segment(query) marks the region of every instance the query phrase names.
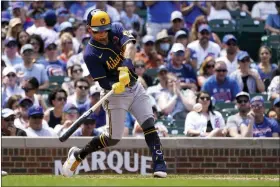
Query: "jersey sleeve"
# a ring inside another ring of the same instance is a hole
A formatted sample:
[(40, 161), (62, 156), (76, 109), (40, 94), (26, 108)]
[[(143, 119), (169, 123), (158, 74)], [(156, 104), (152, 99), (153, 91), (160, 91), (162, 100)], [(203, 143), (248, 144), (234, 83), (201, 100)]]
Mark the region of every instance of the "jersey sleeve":
[(135, 44), (136, 42), (135, 38), (133, 36), (129, 31), (124, 29), (122, 25), (118, 23), (115, 23), (113, 26), (116, 31), (116, 32), (120, 38), (120, 44), (122, 47), (126, 44), (131, 41)]
[(90, 74), (94, 80), (103, 79), (101, 78), (106, 78), (106, 72), (103, 66), (102, 65), (101, 61), (100, 63), (98, 57), (94, 56), (96, 55), (91, 54), (87, 54), (87, 51), (85, 51), (84, 60), (88, 69)]

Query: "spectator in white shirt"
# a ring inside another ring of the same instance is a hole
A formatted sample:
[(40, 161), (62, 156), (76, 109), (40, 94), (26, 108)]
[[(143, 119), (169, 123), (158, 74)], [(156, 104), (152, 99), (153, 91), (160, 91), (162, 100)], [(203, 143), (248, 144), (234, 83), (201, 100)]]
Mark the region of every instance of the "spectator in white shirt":
[(268, 88), (268, 98), (269, 100), (273, 100), (277, 98), (280, 98), (280, 76), (278, 75), (279, 76), (275, 76), (270, 83), (270, 84)]
[(3, 54), (2, 58), (7, 66), (13, 66), (17, 64), (21, 64), (23, 61), (22, 57), (18, 55), (17, 50), (18, 52), (18, 44), (15, 38), (8, 37), (4, 42), (4, 56)]
[(74, 82), (75, 92), (74, 94), (69, 96), (67, 100), (67, 103), (71, 103), (75, 105), (77, 107), (79, 107), (86, 103), (89, 99), (89, 91), (90, 85), (87, 79), (83, 78), (80, 78)]
[(33, 20), (34, 24), (26, 30), (29, 35), (35, 34), (34, 33), (36, 30), (37, 29), (44, 26), (45, 25), (44, 18), (44, 10), (42, 9), (34, 9), (30, 12), (30, 16)]
[(252, 14), (251, 14), (253, 19), (261, 21), (265, 21), (267, 18), (269, 14), (277, 14), (277, 10), (275, 4), (275, 2), (271, 1), (267, 2), (265, 1), (261, 1), (263, 2), (258, 2), (255, 4), (254, 5), (252, 9)]
[(226, 8), (226, 2), (221, 2), (215, 1), (217, 2), (212, 2), (212, 5), (214, 6), (211, 6), (210, 13), (207, 19), (208, 19), (208, 21), (212, 20), (221, 19), (226, 20), (230, 20), (232, 19), (230, 14), (228, 10)]
[(57, 136), (53, 129), (43, 127), (43, 122), (44, 112), (42, 107), (38, 106), (33, 106), (28, 109), (28, 114), (29, 122), (28, 126), (30, 126), (25, 130), (26, 132), (28, 137), (40, 137), (44, 136), (49, 137), (55, 137)]
[(197, 56), (197, 64), (196, 68), (199, 69), (202, 63), (206, 56), (212, 55), (213, 56), (216, 58), (217, 58), (221, 50), (219, 45), (211, 41), (210, 42), (211, 32), (210, 26), (206, 24), (202, 24), (201, 26), (200, 24), (198, 31), (199, 31), (198, 40), (191, 42), (187, 47), (196, 52)]

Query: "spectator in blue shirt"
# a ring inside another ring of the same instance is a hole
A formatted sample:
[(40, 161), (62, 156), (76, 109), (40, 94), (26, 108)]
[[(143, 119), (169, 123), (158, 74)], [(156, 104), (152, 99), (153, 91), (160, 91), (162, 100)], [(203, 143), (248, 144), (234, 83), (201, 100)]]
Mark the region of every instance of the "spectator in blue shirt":
[(279, 97), (275, 99), (273, 105), (273, 107), (277, 115), (278, 128), (280, 128), (280, 97)]
[(251, 99), (251, 110), (247, 115), (249, 119), (242, 122), (241, 124), (241, 128), (247, 127), (247, 131), (245, 133), (245, 137), (252, 137), (250, 136), (257, 137), (279, 137), (279, 128), (276, 120), (266, 117), (265, 114), (264, 100), (262, 96), (255, 96), (255, 97)]
[(179, 32), (177, 31), (182, 30), (188, 33), (188, 31), (185, 27), (185, 25), (182, 13), (181, 12), (176, 10), (177, 11), (173, 11), (171, 15), (171, 26), (168, 30), (168, 32), (167, 30), (169, 36), (175, 36), (176, 32)]
[(228, 102), (233, 101), (235, 100), (235, 96), (241, 91), (237, 83), (237, 81), (232, 79), (227, 76), (227, 67), (224, 61), (217, 61), (215, 65), (215, 74), (210, 77), (206, 81), (203, 85), (201, 90), (203, 91), (207, 91), (217, 102)]
[(279, 36), (280, 32), (280, 2), (275, 2), (276, 8), (278, 12), (278, 14), (269, 14), (266, 20), (266, 22), (265, 29), (271, 33), (272, 34), (278, 34)]
[(180, 43), (174, 43), (171, 49), (171, 59), (169, 63), (168, 61), (168, 68), (167, 66), (168, 71), (173, 73), (177, 76), (180, 81), (180, 84), (181, 88), (186, 89), (186, 88), (191, 89), (194, 91), (198, 90), (197, 89), (197, 79), (196, 74), (191, 65), (187, 64), (183, 64), (183, 63), (185, 59), (185, 47)]

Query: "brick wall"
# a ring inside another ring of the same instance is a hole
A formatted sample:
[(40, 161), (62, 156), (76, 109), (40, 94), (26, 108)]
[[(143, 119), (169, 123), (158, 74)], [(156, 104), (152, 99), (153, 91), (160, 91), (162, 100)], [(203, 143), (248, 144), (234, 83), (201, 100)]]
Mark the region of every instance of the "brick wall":
[[(235, 140), (231, 139), (226, 141), (222, 140), (212, 140), (206, 139), (188, 140), (171, 138), (163, 140), (165, 158), (168, 165), (168, 173), (189, 174), (280, 174), (280, 158), (279, 139), (271, 140), (249, 140), (247, 138), (242, 146), (242, 141), (234, 142)], [(2, 138), (2, 170), (6, 171), (11, 174), (54, 174), (54, 160), (62, 160), (62, 164), (65, 160), (70, 146), (70, 144), (82, 147), (89, 139), (76, 140), (72, 139), (70, 143), (65, 144), (59, 143), (54, 138), (52, 141), (40, 139), (39, 140)], [(122, 153), (128, 151), (133, 156), (133, 153), (139, 153), (139, 158), (142, 156), (150, 156), (143, 139), (131, 140), (127, 139), (121, 141), (120, 145), (103, 151), (108, 154), (111, 150), (117, 150)], [(108, 169), (104, 171), (91, 171), (88, 173), (116, 173), (112, 170)], [(89, 155), (88, 160), (89, 165), (91, 165), (91, 155)], [(36, 141), (41, 146), (33, 145)], [(209, 141), (214, 141), (210, 144), (214, 146), (209, 146)], [(133, 163), (133, 157), (129, 160)], [(247, 147), (246, 144), (251, 145), (251, 147)], [(53, 144), (52, 142), (57, 142), (57, 144)], [(185, 145), (181, 143), (186, 141)], [(29, 141), (33, 142), (32, 146)], [(124, 173), (128, 172), (123, 169)], [(13, 141), (18, 143), (13, 144)], [(20, 141), (25, 143), (21, 143), (19, 144)], [(141, 163), (139, 159), (139, 165)]]

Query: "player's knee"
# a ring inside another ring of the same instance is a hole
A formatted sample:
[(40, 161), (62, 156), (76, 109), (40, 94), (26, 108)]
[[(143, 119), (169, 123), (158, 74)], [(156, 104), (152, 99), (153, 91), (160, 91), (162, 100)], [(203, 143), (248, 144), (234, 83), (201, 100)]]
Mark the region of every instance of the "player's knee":
[(154, 127), (154, 118), (150, 117), (152, 118), (148, 118), (142, 125), (143, 126), (141, 126), (144, 131), (146, 130), (144, 129), (148, 129)]
[(106, 141), (108, 146), (113, 146), (117, 144), (120, 140), (121, 139), (115, 139), (107, 138), (107, 140)]

